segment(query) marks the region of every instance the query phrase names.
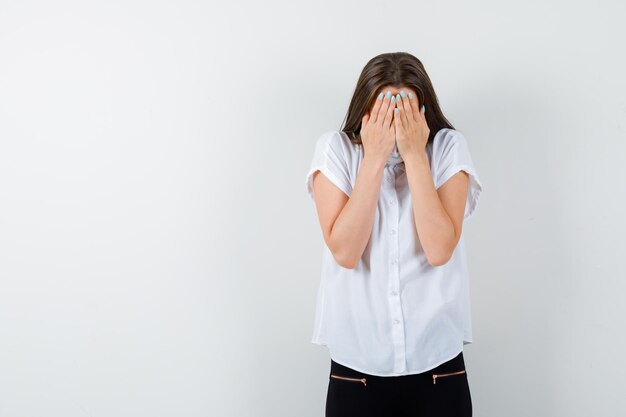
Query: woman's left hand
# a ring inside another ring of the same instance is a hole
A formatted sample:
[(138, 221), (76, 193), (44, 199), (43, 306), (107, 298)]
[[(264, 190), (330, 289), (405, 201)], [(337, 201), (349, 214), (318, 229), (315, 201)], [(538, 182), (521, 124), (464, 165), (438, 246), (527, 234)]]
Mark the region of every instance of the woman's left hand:
[(396, 140), (398, 150), (404, 160), (410, 155), (424, 153), (430, 131), (425, 116), (425, 111), (420, 111), (417, 95), (411, 92), (412, 99), (408, 94), (403, 97), (400, 94), (396, 95), (396, 109), (394, 109), (394, 120)]

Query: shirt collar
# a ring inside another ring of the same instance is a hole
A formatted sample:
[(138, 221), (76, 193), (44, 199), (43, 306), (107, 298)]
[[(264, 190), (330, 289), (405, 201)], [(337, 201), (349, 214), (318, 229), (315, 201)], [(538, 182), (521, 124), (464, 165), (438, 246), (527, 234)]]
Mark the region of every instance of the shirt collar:
[(393, 154), (391, 154), (388, 159), (385, 165), (387, 166), (391, 166), (398, 169), (403, 170), (405, 169), (405, 165), (403, 160), (401, 156), (393, 156)]

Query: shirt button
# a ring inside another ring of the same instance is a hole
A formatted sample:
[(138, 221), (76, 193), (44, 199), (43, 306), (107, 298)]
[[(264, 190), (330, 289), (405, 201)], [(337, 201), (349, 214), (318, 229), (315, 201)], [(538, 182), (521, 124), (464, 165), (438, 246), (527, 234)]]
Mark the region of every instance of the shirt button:
[(397, 293), (396, 291), (392, 291), (391, 294), (392, 295), (394, 296), (398, 294)]
[(393, 200), (389, 200), (389, 204), (392, 205), (396, 202)]
[(394, 322), (395, 324), (399, 324), (401, 322), (397, 319), (395, 319)]
[(396, 234), (396, 230), (394, 229), (392, 229), (391, 232), (392, 234)]

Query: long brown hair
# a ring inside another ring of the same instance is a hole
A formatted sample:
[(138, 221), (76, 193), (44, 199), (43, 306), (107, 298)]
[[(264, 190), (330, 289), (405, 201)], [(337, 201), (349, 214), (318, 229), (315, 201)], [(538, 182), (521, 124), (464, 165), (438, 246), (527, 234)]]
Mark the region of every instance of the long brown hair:
[(361, 144), (360, 133), (362, 118), (372, 107), (377, 96), (385, 87), (392, 86), (398, 88), (402, 86), (411, 88), (417, 93), (420, 110), (423, 103), (426, 108), (425, 116), (430, 130), (428, 143), (431, 143), (436, 133), (443, 128), (455, 129), (450, 122), (446, 119), (441, 110), (431, 81), (421, 61), (409, 53), (403, 52), (381, 54), (371, 59), (364, 67), (359, 77), (341, 130), (346, 133), (354, 144)]

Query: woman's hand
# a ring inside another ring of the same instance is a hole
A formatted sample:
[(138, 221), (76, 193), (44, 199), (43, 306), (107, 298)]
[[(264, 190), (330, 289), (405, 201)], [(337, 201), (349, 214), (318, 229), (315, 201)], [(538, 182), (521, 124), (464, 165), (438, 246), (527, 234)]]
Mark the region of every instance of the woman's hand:
[(380, 93), (375, 102), (371, 110), (363, 116), (361, 125), (360, 134), (366, 156), (376, 158), (386, 161), (394, 147), (396, 138), (396, 133), (394, 124), (392, 123), (395, 104), (395, 97), (389, 92), (384, 96)]
[(409, 155), (416, 153), (424, 153), (430, 131), (425, 118), (425, 107), (420, 111), (417, 95), (411, 92), (403, 97), (401, 95), (403, 91), (397, 95), (396, 105), (398, 110), (394, 115), (394, 124), (398, 149), (403, 159), (407, 159)]

